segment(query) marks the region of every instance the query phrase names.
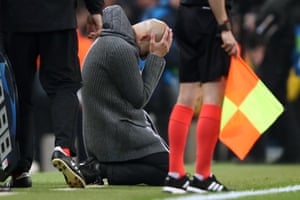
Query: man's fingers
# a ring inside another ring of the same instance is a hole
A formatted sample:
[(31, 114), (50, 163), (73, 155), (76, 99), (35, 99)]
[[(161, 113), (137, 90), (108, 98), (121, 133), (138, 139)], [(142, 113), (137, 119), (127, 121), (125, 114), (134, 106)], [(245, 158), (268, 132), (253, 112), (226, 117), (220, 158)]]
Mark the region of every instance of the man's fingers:
[(98, 37), (100, 33), (96, 32), (90, 32), (88, 35), (89, 40), (90, 39), (94, 39)]
[(169, 28), (168, 32), (169, 30), (169, 34), (168, 37), (169, 35), (168, 41), (171, 42), (172, 42), (173, 38), (173, 34), (172, 29)]
[(152, 44), (156, 42), (155, 38), (155, 34), (152, 30), (150, 37), (152, 37), (150, 39), (150, 43), (152, 43)]
[(161, 42), (165, 44), (168, 49), (169, 49), (173, 39), (173, 34), (171, 29), (167, 27), (162, 38)]
[(235, 44), (223, 44), (222, 47), (227, 54), (232, 55), (237, 55), (238, 53), (237, 45)]
[(167, 26), (166, 28), (163, 35), (162, 40), (168, 41), (169, 33), (169, 29)]

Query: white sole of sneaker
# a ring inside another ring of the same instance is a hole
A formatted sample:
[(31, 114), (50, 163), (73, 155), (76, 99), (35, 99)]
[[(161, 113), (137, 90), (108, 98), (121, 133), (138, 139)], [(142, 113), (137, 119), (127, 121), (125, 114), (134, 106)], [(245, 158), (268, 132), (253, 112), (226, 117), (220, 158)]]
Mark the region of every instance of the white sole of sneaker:
[(186, 193), (186, 190), (178, 188), (166, 186), (163, 187), (163, 192), (166, 192), (174, 194), (182, 194)]
[(197, 188), (196, 187), (188, 186), (187, 189), (188, 192), (197, 193), (204, 193), (208, 192), (208, 191)]
[(67, 184), (72, 188), (85, 188), (85, 181), (78, 175), (71, 170), (71, 169), (63, 160), (59, 159), (53, 159), (52, 162), (53, 166), (58, 169), (58, 170), (64, 174)]

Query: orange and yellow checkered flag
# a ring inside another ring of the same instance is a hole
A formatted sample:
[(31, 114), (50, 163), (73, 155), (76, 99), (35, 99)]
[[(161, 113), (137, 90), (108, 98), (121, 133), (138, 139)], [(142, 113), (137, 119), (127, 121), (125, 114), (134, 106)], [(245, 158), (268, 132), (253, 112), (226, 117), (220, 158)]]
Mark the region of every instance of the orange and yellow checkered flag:
[(220, 141), (228, 147), (239, 159), (243, 160), (259, 138), (276, 120), (282, 113), (284, 109), (281, 104), (271, 92), (257, 76), (249, 66), (239, 57), (232, 57), (229, 71), (224, 100), (222, 114), (220, 138)]

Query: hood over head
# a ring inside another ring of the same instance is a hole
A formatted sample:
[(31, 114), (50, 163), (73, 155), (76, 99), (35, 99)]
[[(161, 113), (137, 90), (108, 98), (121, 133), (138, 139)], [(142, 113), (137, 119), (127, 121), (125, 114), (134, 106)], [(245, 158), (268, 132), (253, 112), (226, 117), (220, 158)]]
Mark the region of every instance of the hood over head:
[(101, 36), (113, 35), (117, 35), (132, 44), (136, 44), (135, 41), (135, 35), (131, 24), (126, 14), (122, 8), (121, 6), (117, 5), (107, 6), (103, 11), (103, 18), (102, 16), (103, 24), (103, 28), (101, 32)]

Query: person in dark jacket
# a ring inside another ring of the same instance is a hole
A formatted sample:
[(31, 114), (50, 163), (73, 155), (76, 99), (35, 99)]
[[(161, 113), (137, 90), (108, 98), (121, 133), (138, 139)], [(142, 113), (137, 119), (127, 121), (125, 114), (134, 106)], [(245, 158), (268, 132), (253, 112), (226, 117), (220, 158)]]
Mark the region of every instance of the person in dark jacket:
[[(83, 81), (82, 93), (83, 127), (87, 151), (90, 158), (79, 166), (79, 170), (70, 170), (63, 172), (70, 187), (78, 186), (75, 174), (81, 176), (82, 186), (95, 183), (103, 184), (102, 179), (106, 179), (109, 185), (131, 185), (135, 184), (162, 185), (168, 169), (168, 148), (164, 141), (159, 135), (150, 117), (144, 109), (155, 89), (163, 72), (165, 64), (164, 56), (169, 51), (172, 41), (172, 31), (164, 22), (154, 19), (150, 19), (136, 24), (132, 26), (129, 21), (123, 9), (119, 5), (107, 6), (103, 11), (103, 29), (99, 38), (94, 42), (87, 55), (82, 69)], [(145, 66), (141, 72), (139, 66), (139, 58), (145, 59)]]
[(262, 138), (257, 142), (249, 154), (255, 162), (266, 162), (266, 146), (271, 143), (272, 139), (274, 143), (282, 147), (283, 147), (283, 154), (276, 162), (287, 163), (300, 162), (300, 158), (299, 154), (300, 148), (299, 144), (300, 140), (300, 134), (298, 124), (294, 116), (296, 115), (294, 107), (296, 104), (287, 102), (287, 84), (292, 66), (297, 67), (297, 63), (293, 63), (293, 55), (295, 51), (296, 44), (295, 29), (300, 26), (300, 0), (287, 0), (283, 1), (279, 0), (266, 0), (257, 14), (255, 36), (262, 38), (266, 43), (264, 57), (261, 64), (257, 68), (257, 74), (285, 107), (285, 111), (276, 122), (268, 130), (269, 134), (264, 134)]
[[(20, 158), (17, 166), (11, 174), (12, 178), (5, 184), (11, 187), (32, 187), (32, 182), (29, 173), (33, 159), (34, 139), (32, 115), (32, 101), (33, 83), (35, 75), (37, 71), (37, 58), (40, 57), (40, 81), (43, 88), (46, 92), (51, 102), (51, 113), (53, 126), (53, 130), (55, 135), (55, 147), (52, 156), (52, 162), (54, 166), (58, 168), (65, 163), (73, 163), (71, 156), (75, 155), (74, 143), (75, 129), (77, 116), (79, 109), (79, 102), (76, 94), (81, 85), (81, 75), (78, 57), (78, 50), (76, 12), (77, 0), (1, 0), (2, 7), (1, 14), (3, 18), (4, 44), (5, 51), (11, 62), (14, 73), (18, 90), (19, 101), (18, 126), (16, 139), (19, 145), (20, 153)], [(102, 21), (101, 12), (105, 2), (102, 0), (85, 0), (86, 6), (90, 13), (87, 24), (88, 36), (93, 39), (100, 34), (102, 26)]]

